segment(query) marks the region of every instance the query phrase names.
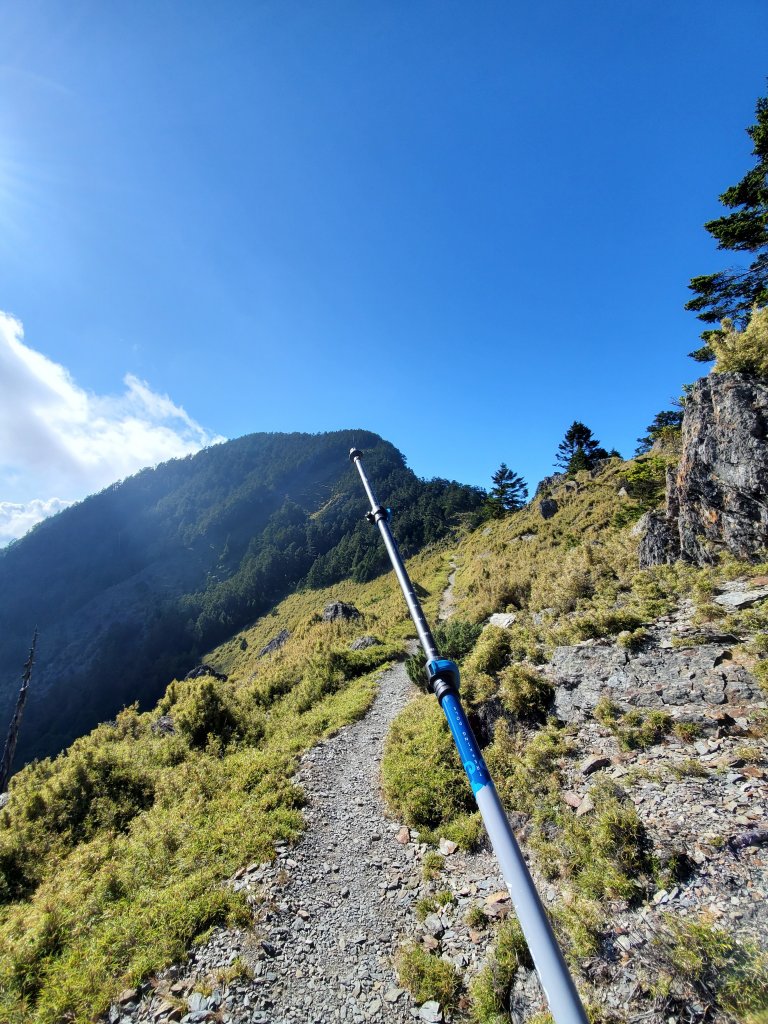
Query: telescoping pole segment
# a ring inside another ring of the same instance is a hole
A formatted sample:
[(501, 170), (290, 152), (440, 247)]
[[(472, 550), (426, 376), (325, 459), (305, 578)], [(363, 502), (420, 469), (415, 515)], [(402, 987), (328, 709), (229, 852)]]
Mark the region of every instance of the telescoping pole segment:
[(362, 464), (362, 452), (353, 447), (349, 457), (357, 469), (371, 505), (367, 518), (378, 526), (426, 656), (430, 690), (434, 692), (445, 715), (510, 894), (522, 929), (556, 1024), (587, 1024), (586, 1015), (554, 934), (460, 701), (459, 696), (459, 670), (455, 663), (440, 656), (390, 529), (388, 512), (378, 501)]

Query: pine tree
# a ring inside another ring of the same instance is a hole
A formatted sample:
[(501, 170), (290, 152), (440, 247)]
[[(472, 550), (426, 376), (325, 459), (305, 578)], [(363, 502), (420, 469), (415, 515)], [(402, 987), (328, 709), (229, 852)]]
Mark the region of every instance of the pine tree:
[(600, 446), (600, 442), (594, 437), (591, 430), (579, 421), (574, 421), (567, 431), (563, 440), (558, 447), (558, 453), (555, 459), (555, 465), (561, 471), (572, 474), (582, 469), (592, 469), (599, 460), (609, 457), (609, 453)]
[[(739, 183), (726, 190), (719, 199), (732, 212), (706, 223), (705, 228), (717, 241), (719, 249), (757, 254), (748, 268), (731, 268), (713, 274), (694, 277), (688, 286), (697, 296), (687, 303), (685, 308), (696, 312), (699, 319), (708, 324), (716, 324), (728, 317), (737, 328), (744, 328), (753, 307), (762, 307), (768, 304), (768, 96), (758, 99), (756, 107), (756, 123), (746, 129), (754, 145), (752, 152), (758, 161)], [(702, 332), (705, 345), (690, 354), (697, 361), (707, 361), (716, 358), (709, 339), (720, 333), (716, 328)]]
[(674, 431), (678, 433), (682, 425), (683, 410), (665, 410), (656, 414), (652, 423), (646, 427), (647, 435), (637, 439), (638, 445), (635, 455), (640, 455), (648, 452), (655, 441), (670, 434)]
[(492, 486), (487, 497), (486, 506), (489, 516), (499, 518), (510, 512), (518, 510), (526, 503), (528, 495), (527, 485), (523, 478), (508, 468), (506, 464), (502, 463), (499, 468), (492, 476)]

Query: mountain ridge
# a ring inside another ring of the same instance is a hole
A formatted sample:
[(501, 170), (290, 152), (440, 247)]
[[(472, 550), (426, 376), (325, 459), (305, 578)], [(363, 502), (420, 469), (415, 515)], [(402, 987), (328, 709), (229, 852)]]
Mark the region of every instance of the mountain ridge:
[(446, 481), (418, 481), (396, 448), (374, 433), (358, 429), (321, 434), (253, 434), (145, 470), (61, 512), (0, 553), (0, 712), (7, 721), (18, 684), (18, 670), (33, 628), (40, 628), (40, 643), (34, 681), (19, 741), (17, 763), (55, 752), (134, 700), (151, 707), (169, 681), (190, 671), (204, 651), (267, 610), (297, 585), (321, 586), (350, 574), (357, 579), (371, 578), (387, 566), (363, 520), (365, 501), (346, 457), (352, 444), (363, 444), (400, 512), (394, 528), (408, 554), (443, 535), (460, 514), (476, 510), (482, 497), (476, 489)]

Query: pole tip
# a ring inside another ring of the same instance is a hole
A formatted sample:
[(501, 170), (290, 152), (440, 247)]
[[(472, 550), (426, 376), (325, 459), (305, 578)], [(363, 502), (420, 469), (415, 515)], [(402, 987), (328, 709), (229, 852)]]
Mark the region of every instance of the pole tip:
[(358, 449), (354, 447), (350, 449), (349, 456), (350, 460), (354, 463), (357, 458), (362, 458), (362, 452)]

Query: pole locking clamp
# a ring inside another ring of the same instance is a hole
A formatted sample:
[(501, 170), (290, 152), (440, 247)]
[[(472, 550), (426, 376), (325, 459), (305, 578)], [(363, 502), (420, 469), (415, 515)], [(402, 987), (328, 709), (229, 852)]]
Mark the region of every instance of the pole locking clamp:
[(365, 513), (365, 517), (369, 523), (376, 524), (383, 518), (387, 523), (391, 522), (392, 516), (391, 509), (380, 506), (375, 509)]
[(439, 658), (428, 662), (426, 666), (429, 688), (436, 696), (439, 702), (446, 693), (458, 694), (460, 685), (460, 672), (457, 664), (449, 659)]

